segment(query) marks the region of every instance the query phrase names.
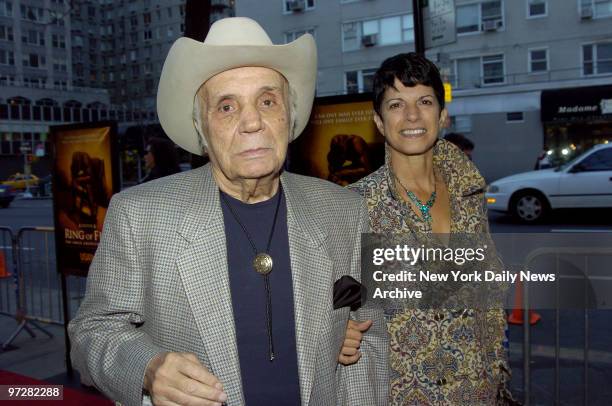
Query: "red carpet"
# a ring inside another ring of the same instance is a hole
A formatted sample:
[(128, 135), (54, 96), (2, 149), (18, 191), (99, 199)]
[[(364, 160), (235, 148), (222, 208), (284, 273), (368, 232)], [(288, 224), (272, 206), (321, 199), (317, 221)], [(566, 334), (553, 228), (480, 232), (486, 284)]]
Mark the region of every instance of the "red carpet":
[[(82, 405), (93, 406), (109, 406), (115, 403), (99, 395), (88, 393), (64, 386), (63, 393), (63, 400), (52, 401), (47, 399), (42, 403), (39, 401), (28, 400), (14, 401), (8, 401), (2, 400), (0, 403), (5, 404), (12, 404), (24, 406), (29, 404), (42, 405), (71, 405), (78, 406)], [(0, 385), (49, 385), (50, 383), (29, 377), (6, 371), (0, 369)]]

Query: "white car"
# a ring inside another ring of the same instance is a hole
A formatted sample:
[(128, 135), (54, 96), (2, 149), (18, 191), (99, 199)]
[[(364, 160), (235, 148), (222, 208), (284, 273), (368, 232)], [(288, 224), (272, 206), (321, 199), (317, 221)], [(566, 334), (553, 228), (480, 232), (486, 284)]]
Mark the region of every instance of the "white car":
[(595, 208), (612, 207), (612, 144), (599, 144), (558, 168), (527, 172), (503, 178), (491, 183), (487, 188), (486, 197), (489, 210), (508, 212), (522, 222), (532, 223), (542, 219), (551, 209), (568, 208)]

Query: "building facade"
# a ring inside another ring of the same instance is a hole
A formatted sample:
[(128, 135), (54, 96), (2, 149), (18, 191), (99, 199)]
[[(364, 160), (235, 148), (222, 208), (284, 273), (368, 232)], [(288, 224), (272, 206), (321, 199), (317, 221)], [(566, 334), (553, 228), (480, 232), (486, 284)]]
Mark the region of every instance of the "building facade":
[[(186, 0), (71, 0), (0, 0), (0, 160), (9, 173), (23, 160), (19, 156), (26, 150), (40, 150), (40, 143), (48, 151), (47, 135), (49, 126), (84, 121), (117, 120), (121, 131), (130, 126), (141, 126), (157, 123), (155, 103), (158, 82), (165, 57), (172, 43), (184, 33)], [(211, 0), (211, 21), (233, 15), (233, 0)]]
[[(474, 159), (488, 181), (533, 168), (537, 157), (545, 148), (561, 160), (598, 143), (612, 140), (612, 95), (608, 86), (612, 84), (612, 0), (455, 0), (456, 42), (427, 50), (427, 56), (436, 62), (453, 89), (453, 100), (447, 105), (451, 116), (450, 130), (462, 132), (476, 143)], [(370, 91), (372, 74), (384, 59), (395, 54), (414, 50), (413, 14), (410, 2), (391, 0), (310, 0), (261, 2), (254, 0), (239, 0), (236, 5), (236, 15), (252, 17), (261, 22), (276, 43), (288, 42), (305, 32), (313, 33), (317, 42), (319, 61), (317, 96), (324, 96)], [(555, 92), (553, 100), (567, 100), (557, 110), (564, 113), (542, 114), (550, 109), (551, 92)], [(571, 102), (576, 91), (590, 96), (579, 104)]]

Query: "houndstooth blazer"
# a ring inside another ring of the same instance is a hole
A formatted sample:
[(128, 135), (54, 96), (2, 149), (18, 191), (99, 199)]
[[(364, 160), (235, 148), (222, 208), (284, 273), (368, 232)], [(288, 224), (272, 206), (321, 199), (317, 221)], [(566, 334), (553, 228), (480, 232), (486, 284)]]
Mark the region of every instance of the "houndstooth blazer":
[[(143, 401), (143, 377), (148, 362), (157, 354), (165, 351), (192, 352), (221, 381), (228, 396), (227, 406), (244, 405), (227, 266), (224, 225), (217, 186), (212, 176), (210, 164), (201, 168), (167, 177), (128, 189), (113, 197), (105, 220), (102, 238), (89, 272), (86, 296), (69, 328), (74, 363), (84, 378), (110, 398), (127, 405), (140, 405)], [(284, 172), (281, 179), (286, 199), (291, 267), (293, 279), (297, 355), (302, 405), (385, 405), (388, 393), (387, 335), (382, 313), (368, 313), (364, 310), (349, 314), (349, 308), (333, 309), (333, 283), (346, 273), (360, 279), (360, 233), (368, 231), (368, 216), (364, 203), (358, 195), (325, 181)], [(365, 336), (361, 346), (363, 355), (359, 363), (346, 367), (336, 363), (349, 316), (359, 320), (374, 319), (374, 324)]]

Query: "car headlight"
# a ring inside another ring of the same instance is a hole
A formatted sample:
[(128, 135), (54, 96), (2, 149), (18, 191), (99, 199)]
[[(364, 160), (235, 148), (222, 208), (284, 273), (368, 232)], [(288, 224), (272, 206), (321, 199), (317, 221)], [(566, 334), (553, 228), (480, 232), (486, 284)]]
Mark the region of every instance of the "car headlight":
[(496, 193), (500, 191), (499, 186), (495, 185), (489, 185), (486, 190), (489, 193)]

